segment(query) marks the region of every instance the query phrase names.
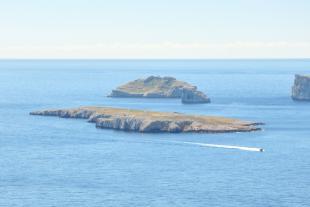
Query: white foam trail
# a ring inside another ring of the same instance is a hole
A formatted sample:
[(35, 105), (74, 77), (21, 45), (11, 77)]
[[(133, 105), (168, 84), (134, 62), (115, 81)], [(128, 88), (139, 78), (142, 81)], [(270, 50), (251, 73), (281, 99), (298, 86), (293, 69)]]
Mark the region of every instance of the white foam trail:
[(265, 150), (262, 148), (247, 147), (239, 146), (226, 145), (210, 144), (204, 143), (188, 142), (183, 142), (184, 144), (188, 144), (200, 146), (205, 147), (221, 148), (230, 149), (235, 149), (247, 151), (262, 152)]

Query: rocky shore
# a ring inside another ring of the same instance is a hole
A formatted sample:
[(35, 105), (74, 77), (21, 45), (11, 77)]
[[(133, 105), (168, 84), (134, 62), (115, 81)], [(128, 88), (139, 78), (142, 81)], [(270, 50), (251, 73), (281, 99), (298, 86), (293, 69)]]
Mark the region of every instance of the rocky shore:
[(81, 108), (66, 109), (46, 110), (31, 112), (30, 115), (55, 116), (65, 118), (75, 118), (86, 119), (90, 122), (95, 123), (98, 128), (140, 132), (148, 133), (165, 132), (173, 133), (188, 132), (218, 133), (235, 132), (247, 132), (259, 130), (258, 123), (227, 118), (210, 116), (187, 115), (178, 113), (162, 112), (157, 112), (116, 108), (104, 107), (79, 107)]
[(292, 88), (292, 99), (298, 101), (310, 101), (310, 75), (300, 75), (296, 74), (294, 84)]
[(112, 91), (109, 97), (128, 98), (180, 98), (182, 101), (182, 103), (194, 104), (195, 103), (209, 103), (210, 99), (203, 93), (197, 90), (197, 87), (190, 84), (186, 82), (180, 81), (172, 77), (163, 77), (151, 76), (145, 79), (139, 79), (135, 80), (123, 85)]

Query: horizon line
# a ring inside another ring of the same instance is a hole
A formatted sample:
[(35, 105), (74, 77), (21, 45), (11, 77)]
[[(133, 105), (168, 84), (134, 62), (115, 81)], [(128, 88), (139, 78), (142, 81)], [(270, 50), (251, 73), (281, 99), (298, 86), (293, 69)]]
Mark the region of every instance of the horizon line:
[(0, 58), (0, 61), (207, 61), (226, 60), (230, 61), (237, 60), (250, 60), (248, 61), (255, 60), (264, 60), (268, 61), (287, 60), (310, 60), (310, 56), (306, 58)]

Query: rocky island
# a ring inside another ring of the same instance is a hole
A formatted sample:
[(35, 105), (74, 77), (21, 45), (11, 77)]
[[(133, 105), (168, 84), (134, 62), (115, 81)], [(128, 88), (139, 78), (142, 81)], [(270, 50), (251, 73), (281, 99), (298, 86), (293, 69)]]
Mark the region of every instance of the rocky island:
[(310, 101), (310, 75), (300, 75), (296, 74), (294, 84), (292, 88), (292, 99), (298, 101)]
[(210, 99), (203, 93), (197, 90), (197, 87), (190, 84), (186, 82), (180, 81), (172, 77), (163, 77), (151, 76), (145, 79), (138, 79), (130, 82), (124, 85), (118, 87), (117, 89), (113, 90), (109, 97), (130, 98), (180, 98), (182, 101), (182, 103), (194, 104), (195, 103), (209, 103)]
[(247, 132), (259, 130), (261, 129), (257, 126), (259, 123), (252, 122), (220, 117), (195, 115), (189, 115), (173, 112), (157, 112), (138, 110), (104, 107), (79, 107), (81, 108), (66, 109), (46, 110), (31, 112), (30, 115), (55, 116), (65, 118), (77, 118), (86, 119), (90, 122), (95, 123), (98, 128), (140, 132), (148, 133), (165, 132), (173, 133), (188, 132), (220, 133), (231, 132)]

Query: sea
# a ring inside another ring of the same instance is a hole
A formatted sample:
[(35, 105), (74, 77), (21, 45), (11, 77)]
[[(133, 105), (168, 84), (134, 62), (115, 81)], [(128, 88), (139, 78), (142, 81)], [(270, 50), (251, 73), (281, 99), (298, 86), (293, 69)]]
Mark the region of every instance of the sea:
[[(291, 90), (295, 74), (310, 74), (310, 59), (266, 60), (241, 60), (0, 60), (0, 207), (7, 207), (176, 207), (295, 207), (310, 206), (310, 102), (296, 102), (291, 99)], [(85, 120), (50, 117), (30, 116), (29, 112), (42, 109), (72, 108), (81, 106), (106, 106), (145, 110), (177, 112), (191, 114), (222, 116), (265, 123), (261, 131), (237, 133), (214, 134), (194, 133), (177, 134), (161, 133), (152, 134), (99, 129)], [(129, 81), (150, 76), (171, 76), (195, 85), (210, 97), (211, 104), (183, 105), (179, 99), (163, 99), (111, 98), (107, 97), (111, 90)], [(263, 148), (264, 152), (242, 150), (248, 148)], [(211, 145), (229, 146), (227, 147), (207, 147)]]

